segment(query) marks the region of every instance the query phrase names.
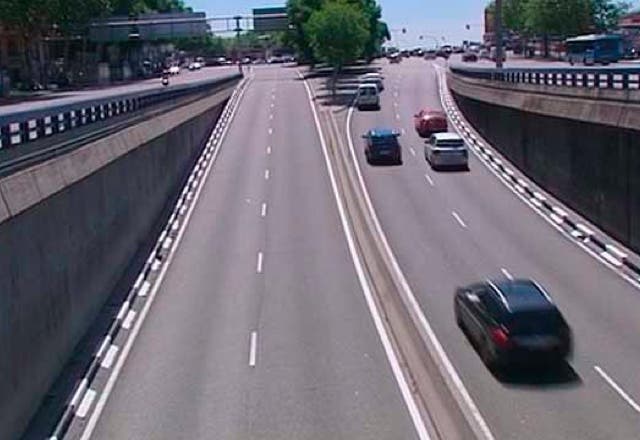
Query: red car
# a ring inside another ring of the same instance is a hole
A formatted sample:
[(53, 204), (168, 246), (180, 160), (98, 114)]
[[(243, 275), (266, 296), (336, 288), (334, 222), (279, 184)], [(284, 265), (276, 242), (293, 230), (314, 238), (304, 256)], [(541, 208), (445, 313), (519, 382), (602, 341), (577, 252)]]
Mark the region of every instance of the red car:
[(448, 130), (447, 122), (447, 118), (444, 112), (436, 110), (422, 110), (414, 116), (415, 129), (420, 136), (425, 138), (431, 136), (432, 133), (445, 132)]

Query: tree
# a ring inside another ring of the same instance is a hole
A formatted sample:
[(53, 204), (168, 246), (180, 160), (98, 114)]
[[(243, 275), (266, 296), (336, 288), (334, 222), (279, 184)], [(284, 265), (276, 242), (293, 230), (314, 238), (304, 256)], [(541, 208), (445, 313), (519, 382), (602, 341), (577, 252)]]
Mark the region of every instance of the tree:
[(528, 0), (525, 5), (525, 26), (530, 32), (543, 35), (544, 57), (548, 56), (548, 39), (549, 35), (564, 36), (573, 35), (583, 33), (589, 30), (591, 19), (591, 9), (590, 0)]
[(313, 61), (313, 50), (311, 46), (309, 37), (305, 30), (305, 26), (313, 13), (321, 8), (324, 0), (287, 0), (287, 13), (291, 27), (290, 31), (287, 34), (287, 42), (295, 48), (301, 61)]
[(597, 32), (606, 32), (612, 30), (617, 26), (619, 21), (622, 16), (629, 12), (632, 3), (621, 1), (614, 2), (610, 0), (590, 0), (591, 10), (590, 10), (592, 25)]
[(334, 71), (334, 94), (337, 74), (346, 63), (356, 60), (365, 50), (369, 33), (367, 18), (361, 9), (344, 1), (329, 1), (322, 8), (314, 12), (305, 26), (305, 30), (308, 34), (312, 48), (316, 57), (332, 66)]
[(2, 13), (2, 22), (16, 31), (24, 48), (22, 61), (24, 69), (28, 76), (27, 81), (34, 83), (44, 83), (46, 79), (44, 73), (44, 38), (52, 23), (52, 0), (0, 0), (0, 9)]

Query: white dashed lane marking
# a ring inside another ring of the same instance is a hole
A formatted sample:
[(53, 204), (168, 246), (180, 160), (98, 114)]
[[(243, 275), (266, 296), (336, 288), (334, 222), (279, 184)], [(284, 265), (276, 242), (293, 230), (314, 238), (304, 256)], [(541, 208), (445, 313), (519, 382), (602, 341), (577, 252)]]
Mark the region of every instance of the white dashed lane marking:
[(267, 205), (266, 203), (262, 203), (261, 211), (261, 215), (262, 217), (266, 217), (267, 213)]
[(506, 278), (510, 280), (512, 280), (514, 279), (512, 275), (506, 270), (508, 269), (502, 268), (501, 271)]
[(259, 250), (257, 257), (257, 259), (256, 272), (260, 274), (263, 272), (263, 253), (260, 251)]
[(452, 215), (455, 219), (463, 228), (467, 228), (467, 226), (457, 212), (453, 211), (452, 210)]
[(252, 331), (250, 337), (249, 361), (249, 367), (254, 367), (256, 366), (257, 356), (257, 333), (256, 331)]
[(640, 413), (640, 405), (625, 392), (602, 368), (596, 365), (594, 368), (595, 370), (607, 383), (632, 409), (638, 413)]
[(425, 178), (428, 183), (432, 186), (434, 186), (434, 182), (430, 176), (429, 174), (425, 174)]

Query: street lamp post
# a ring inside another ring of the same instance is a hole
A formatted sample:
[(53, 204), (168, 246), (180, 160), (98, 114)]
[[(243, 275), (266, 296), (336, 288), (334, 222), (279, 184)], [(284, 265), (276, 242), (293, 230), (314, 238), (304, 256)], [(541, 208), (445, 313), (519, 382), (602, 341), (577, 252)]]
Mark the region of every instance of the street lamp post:
[(496, 68), (501, 69), (503, 66), (503, 46), (502, 23), (502, 0), (495, 0), (495, 25), (496, 47)]

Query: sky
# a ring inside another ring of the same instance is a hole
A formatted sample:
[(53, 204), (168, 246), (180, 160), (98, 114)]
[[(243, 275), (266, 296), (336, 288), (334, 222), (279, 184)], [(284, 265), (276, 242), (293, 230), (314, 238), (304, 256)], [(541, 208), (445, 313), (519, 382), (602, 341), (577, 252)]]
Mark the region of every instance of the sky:
[[(382, 19), (388, 23), (392, 36), (391, 44), (398, 47), (431, 46), (435, 45), (435, 39), (452, 44), (459, 44), (464, 40), (481, 41), (484, 27), (483, 10), (489, 0), (377, 0), (382, 8)], [(252, 9), (256, 7), (273, 6), (283, 6), (287, 0), (185, 0), (186, 4), (193, 7), (197, 11), (205, 11), (208, 17), (219, 17), (250, 14)], [(219, 29), (234, 28), (231, 21), (228, 27), (226, 21), (217, 21), (213, 26), (214, 30)], [(635, 7), (640, 6), (640, 0), (632, 1)], [(469, 30), (465, 29), (467, 24), (471, 26)], [(401, 32), (402, 28), (406, 29), (406, 34)], [(241, 25), (246, 26), (247, 22)]]

